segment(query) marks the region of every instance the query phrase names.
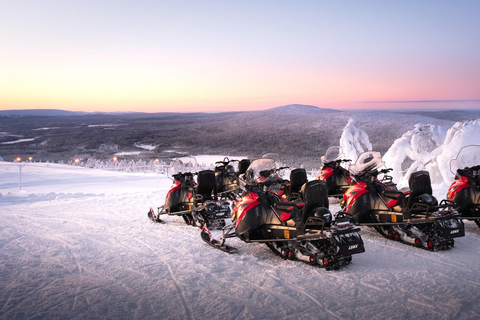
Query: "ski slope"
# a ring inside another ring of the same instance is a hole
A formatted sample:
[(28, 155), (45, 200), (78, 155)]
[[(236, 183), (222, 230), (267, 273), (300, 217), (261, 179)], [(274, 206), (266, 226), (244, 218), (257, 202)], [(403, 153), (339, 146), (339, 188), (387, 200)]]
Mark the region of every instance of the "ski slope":
[[(19, 190), (19, 169), (15, 163), (0, 162), (0, 319), (478, 319), (480, 314), (480, 229), (472, 222), (466, 222), (466, 237), (456, 239), (455, 247), (448, 251), (431, 252), (385, 239), (369, 228), (361, 228), (367, 252), (353, 256), (351, 264), (337, 271), (328, 271), (299, 262), (283, 260), (273, 254), (265, 245), (244, 243), (237, 239), (230, 239), (229, 244), (238, 248), (239, 253), (231, 255), (213, 249), (201, 241), (199, 229), (186, 225), (180, 217), (166, 217), (167, 224), (155, 224), (146, 217), (148, 208), (162, 205), (171, 181), (163, 175), (136, 173), (121, 173), (54, 164), (28, 163), (22, 170), (22, 190)], [(435, 195), (443, 199), (447, 190), (437, 190)], [(338, 203), (331, 206), (333, 211), (338, 208)]]

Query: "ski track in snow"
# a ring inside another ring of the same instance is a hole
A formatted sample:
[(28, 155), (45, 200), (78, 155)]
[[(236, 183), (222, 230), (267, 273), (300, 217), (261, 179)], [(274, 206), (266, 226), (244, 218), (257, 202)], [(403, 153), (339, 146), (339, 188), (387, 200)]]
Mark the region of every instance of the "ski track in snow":
[(157, 258), (160, 261), (167, 266), (169, 273), (170, 276), (173, 280), (179, 296), (182, 302), (182, 304), (185, 310), (186, 315), (188, 319), (192, 319), (191, 311), (186, 300), (180, 285), (174, 274), (170, 265), (170, 264), (166, 263), (156, 252), (152, 247), (140, 240), (136, 239), (139, 243), (147, 247)]
[[(161, 178), (160, 190), (156, 190), (156, 176), (133, 176), (121, 173), (95, 178), (89, 170), (83, 179), (82, 170), (66, 167), (61, 174), (78, 179), (78, 187), (68, 184), (69, 192), (82, 196), (62, 196), (62, 188), (39, 180), (25, 183), (26, 195), (7, 188), (0, 197), (0, 213), (2, 220), (0, 234), (0, 319), (91, 319), (348, 319), (478, 319), (480, 291), (479, 257), (480, 229), (471, 221), (465, 221), (466, 236), (457, 239), (452, 250), (432, 252), (386, 239), (371, 228), (363, 227), (361, 232), (367, 252), (353, 256), (352, 264), (335, 271), (328, 271), (296, 261), (282, 260), (262, 244), (241, 242), (237, 237), (226, 241), (239, 249), (239, 253), (230, 255), (211, 248), (200, 239), (200, 229), (184, 224), (182, 217), (164, 216), (165, 224), (152, 223), (146, 216), (148, 208), (162, 205), (171, 181)], [(62, 176), (51, 177), (53, 168), (45, 168), (46, 181), (60, 181)], [(18, 176), (5, 174), (5, 184), (14, 185)], [(336, 212), (340, 205), (332, 200), (331, 211)], [(38, 169), (38, 178), (43, 172)], [(213, 231), (216, 238), (219, 231)]]

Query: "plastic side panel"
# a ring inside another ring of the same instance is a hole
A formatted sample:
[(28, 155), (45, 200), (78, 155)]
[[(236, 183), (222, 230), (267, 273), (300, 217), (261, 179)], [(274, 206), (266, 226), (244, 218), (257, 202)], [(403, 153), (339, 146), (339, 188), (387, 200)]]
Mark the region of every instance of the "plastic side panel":
[(449, 188), (447, 196), (447, 199), (453, 200), (456, 196), (458, 192), (469, 187), (470, 187), (469, 182), (467, 177), (463, 176), (461, 176), (461, 177), (455, 180)]
[(367, 193), (368, 193), (368, 191), (365, 183), (361, 182), (358, 182), (358, 183), (350, 187), (345, 193), (343, 197), (344, 201), (346, 201), (346, 210), (348, 213), (350, 209), (357, 199), (358, 199), (363, 195)]
[(328, 179), (328, 178), (334, 174), (334, 172), (333, 168), (329, 167), (328, 167), (321, 171), (317, 178), (319, 180), (324, 180), (324, 181)]

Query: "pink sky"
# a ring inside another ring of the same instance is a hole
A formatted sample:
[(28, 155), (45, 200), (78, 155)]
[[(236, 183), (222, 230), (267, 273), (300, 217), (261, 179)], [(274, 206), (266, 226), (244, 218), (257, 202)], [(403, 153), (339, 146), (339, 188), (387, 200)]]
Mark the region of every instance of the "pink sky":
[(480, 10), (480, 2), (474, 1), (447, 4), (434, 1), (386, 3), (372, 1), (323, 4), (310, 1), (280, 3), (273, 1), (233, 3), (221, 1), (186, 1), (181, 4), (165, 4), (142, 1), (128, 3), (87, 1), (78, 2), (42, 1), (31, 2), (19, 0), (0, 4), (5, 19), (0, 19), (0, 37), (2, 44), (0, 55), (0, 110), (50, 108), (80, 111), (234, 111), (264, 109), (294, 103), (334, 108), (480, 108), (480, 42), (474, 41), (480, 32), (480, 21), (474, 14)]

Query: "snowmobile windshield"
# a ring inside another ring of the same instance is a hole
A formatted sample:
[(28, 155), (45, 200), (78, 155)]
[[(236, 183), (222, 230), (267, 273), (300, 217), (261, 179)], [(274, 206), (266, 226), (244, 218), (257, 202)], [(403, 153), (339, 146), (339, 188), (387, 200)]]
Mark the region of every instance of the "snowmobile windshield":
[(339, 146), (332, 146), (328, 148), (325, 155), (321, 157), (322, 162), (323, 164), (335, 161), (340, 159), (343, 157), (344, 157), (342, 148)]
[(380, 152), (372, 151), (361, 153), (355, 163), (349, 166), (349, 170), (352, 174), (356, 175), (358, 174), (367, 173), (382, 167), (386, 164), (382, 161), (382, 157)]
[(480, 165), (480, 145), (470, 145), (462, 148), (459, 152), (456, 158), (450, 161), (450, 168), (451, 172), (455, 175), (458, 169), (463, 169), (468, 167), (472, 167)]
[(245, 174), (244, 177), (246, 183), (248, 183), (274, 181), (280, 179), (276, 171), (276, 163), (274, 159), (262, 158), (252, 161)]
[(176, 159), (167, 170), (167, 175), (169, 178), (173, 180), (173, 175), (174, 175), (180, 172), (184, 173), (187, 172), (196, 172), (200, 170), (201, 170), (196, 160), (196, 158), (192, 157), (182, 157)]

